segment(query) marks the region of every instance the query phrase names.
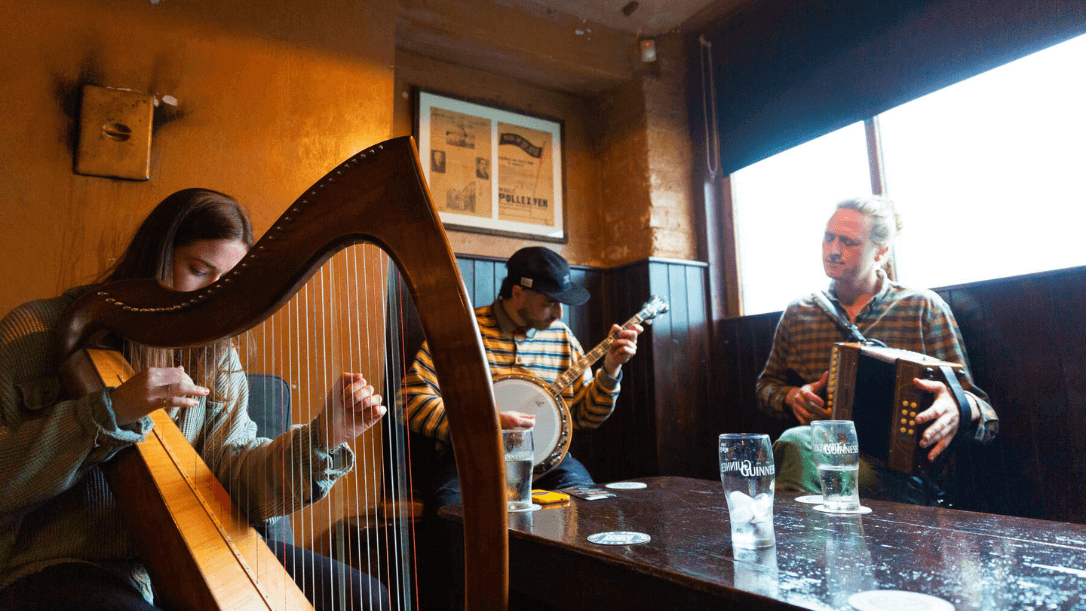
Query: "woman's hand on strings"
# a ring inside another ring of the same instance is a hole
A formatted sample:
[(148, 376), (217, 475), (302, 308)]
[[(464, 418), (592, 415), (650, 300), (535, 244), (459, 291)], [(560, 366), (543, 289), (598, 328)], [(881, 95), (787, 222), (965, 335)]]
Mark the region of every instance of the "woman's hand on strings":
[(329, 391), (324, 411), (318, 418), (317, 425), (326, 442), (327, 448), (334, 448), (345, 442), (349, 442), (375, 424), (387, 411), (381, 396), (377, 395), (361, 374), (344, 373)]
[(162, 368), (153, 367), (141, 371), (110, 392), (113, 411), (119, 427), (130, 424), (158, 409), (180, 407), (189, 408), (198, 406), (200, 397), (208, 396), (210, 389), (195, 384), (181, 366)]

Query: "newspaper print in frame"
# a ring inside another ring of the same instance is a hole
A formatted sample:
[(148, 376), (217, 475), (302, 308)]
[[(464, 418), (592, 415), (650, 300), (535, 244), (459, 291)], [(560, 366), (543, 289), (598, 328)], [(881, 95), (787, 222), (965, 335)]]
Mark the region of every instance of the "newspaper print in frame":
[(417, 94), (417, 114), (416, 137), (430, 191), (443, 223), (450, 229), (530, 238), (555, 242), (566, 242), (562, 178), (561, 122), (521, 114), (420, 90)]

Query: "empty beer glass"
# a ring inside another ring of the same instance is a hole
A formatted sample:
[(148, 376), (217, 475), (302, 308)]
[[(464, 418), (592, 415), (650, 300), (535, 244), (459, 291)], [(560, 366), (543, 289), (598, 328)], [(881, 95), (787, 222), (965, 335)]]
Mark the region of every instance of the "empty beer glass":
[(844, 420), (823, 420), (812, 422), (812, 449), (823, 493), (823, 505), (825, 510), (833, 512), (852, 512), (860, 509), (858, 490), (859, 453), (856, 430), (853, 422)]
[(773, 521), (773, 508), (775, 473), (772, 451), (768, 435), (762, 434), (720, 434), (719, 439), (719, 459), (721, 480), (727, 498), (733, 546), (750, 549), (769, 547), (775, 544)]

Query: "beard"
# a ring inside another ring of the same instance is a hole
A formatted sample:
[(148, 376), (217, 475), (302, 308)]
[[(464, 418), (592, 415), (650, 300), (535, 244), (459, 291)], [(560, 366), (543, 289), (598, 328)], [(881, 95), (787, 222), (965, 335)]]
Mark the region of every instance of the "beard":
[(558, 318), (533, 318), (526, 307), (523, 307), (519, 309), (517, 313), (520, 318), (525, 321), (526, 326), (538, 330), (547, 330)]

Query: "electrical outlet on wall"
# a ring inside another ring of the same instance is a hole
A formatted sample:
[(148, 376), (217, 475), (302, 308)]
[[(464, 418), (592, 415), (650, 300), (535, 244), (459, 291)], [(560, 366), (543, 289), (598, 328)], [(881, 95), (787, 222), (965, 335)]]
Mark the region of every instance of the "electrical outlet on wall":
[(112, 177), (136, 180), (148, 180), (150, 154), (153, 101), (153, 95), (127, 90), (87, 85), (83, 87), (80, 117), (80, 134), (75, 166), (75, 172), (82, 175)]

